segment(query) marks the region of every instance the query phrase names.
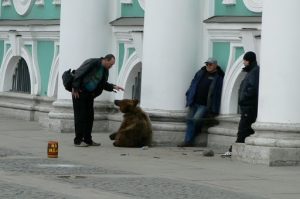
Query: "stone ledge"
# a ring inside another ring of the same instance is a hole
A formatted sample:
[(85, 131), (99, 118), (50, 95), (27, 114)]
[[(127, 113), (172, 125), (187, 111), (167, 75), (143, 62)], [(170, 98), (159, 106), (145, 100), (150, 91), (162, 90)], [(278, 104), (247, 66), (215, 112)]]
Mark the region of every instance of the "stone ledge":
[(264, 164), (270, 166), (299, 166), (300, 164), (300, 148), (284, 148), (274, 147), (258, 146), (254, 146), (245, 144), (235, 143), (234, 145), (233, 143), (232, 154), (232, 159), (250, 163), (255, 164)]

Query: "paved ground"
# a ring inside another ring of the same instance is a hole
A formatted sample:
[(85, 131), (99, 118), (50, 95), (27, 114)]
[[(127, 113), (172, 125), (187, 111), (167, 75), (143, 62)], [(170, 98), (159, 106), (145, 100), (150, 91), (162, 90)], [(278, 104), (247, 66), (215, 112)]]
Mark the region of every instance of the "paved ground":
[[(77, 148), (72, 145), (73, 134), (60, 134), (41, 128), (38, 123), (18, 120), (0, 115), (0, 198), (8, 199), (13, 198), (23, 199), (44, 198), (67, 199), (71, 198), (98, 199), (124, 199), (135, 198), (158, 199), (257, 199), (265, 198), (278, 199), (300, 199), (300, 167), (269, 167), (261, 165), (251, 165), (222, 158), (217, 155), (213, 157), (202, 157), (203, 148), (194, 148), (182, 149), (170, 147), (160, 147), (145, 149), (130, 149), (113, 147), (107, 133), (94, 134), (94, 140), (102, 143), (102, 147)], [(47, 142), (56, 139), (59, 143), (59, 159), (47, 159)]]

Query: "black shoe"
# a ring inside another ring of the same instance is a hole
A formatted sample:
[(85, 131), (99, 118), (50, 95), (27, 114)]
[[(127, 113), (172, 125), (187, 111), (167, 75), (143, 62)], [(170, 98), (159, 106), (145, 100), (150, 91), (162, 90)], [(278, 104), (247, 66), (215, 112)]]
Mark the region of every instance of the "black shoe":
[(87, 143), (83, 142), (79, 143), (74, 143), (74, 146), (77, 147), (88, 147), (89, 145)]
[(101, 146), (101, 143), (97, 143), (93, 141), (86, 143), (88, 146)]
[(189, 142), (183, 142), (179, 144), (178, 143), (177, 147), (194, 147), (194, 144)]

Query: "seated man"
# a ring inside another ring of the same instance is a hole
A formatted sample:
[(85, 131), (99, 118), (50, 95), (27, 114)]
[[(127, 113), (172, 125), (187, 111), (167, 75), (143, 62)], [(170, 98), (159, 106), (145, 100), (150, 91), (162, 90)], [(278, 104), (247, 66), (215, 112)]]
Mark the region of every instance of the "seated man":
[(186, 93), (186, 106), (190, 108), (187, 117), (187, 127), (184, 142), (178, 145), (178, 147), (190, 147), (194, 146), (195, 137), (200, 133), (203, 121), (203, 119), (208, 115), (216, 115), (219, 113), (223, 81), (224, 73), (217, 63), (217, 60), (213, 58), (209, 58), (205, 63), (206, 65), (201, 68), (196, 74), (193, 79), (189, 88)]

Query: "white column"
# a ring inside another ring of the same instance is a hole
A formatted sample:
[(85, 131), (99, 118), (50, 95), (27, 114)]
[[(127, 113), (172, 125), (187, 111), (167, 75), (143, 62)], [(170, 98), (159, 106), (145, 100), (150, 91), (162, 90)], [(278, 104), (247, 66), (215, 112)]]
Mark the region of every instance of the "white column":
[(300, 81), (299, 76), (300, 72), (299, 61), (299, 53), (298, 49), (300, 45), (300, 27), (297, 20), (300, 18), (299, 6), (300, 8), (300, 1), (296, 0), (291, 0), (286, 2), (278, 0), (265, 0), (264, 4), (263, 21), (261, 50), (262, 54), (261, 63), (260, 88), (259, 99), (259, 109), (258, 122), (264, 122), (287, 123), (300, 123), (300, 94), (299, 89)]
[[(98, 58), (107, 54), (111, 53), (112, 35), (111, 27), (109, 23), (111, 21), (110, 6), (111, 0), (90, 0), (86, 1), (78, 0), (61, 0), (60, 39), (59, 64), (59, 73), (58, 94), (57, 99), (53, 104), (53, 108), (49, 114), (49, 125), (52, 130), (59, 132), (74, 132), (73, 111), (72, 107), (71, 94), (64, 89), (61, 76), (64, 71), (70, 68), (77, 69), (83, 61), (89, 58)], [(97, 131), (107, 131), (107, 111), (111, 105), (106, 101), (111, 98), (111, 93), (103, 93), (95, 104), (95, 120), (93, 128)]]
[(198, 57), (198, 31), (200, 22), (199, 19), (199, 2), (190, 0), (150, 0), (146, 1), (145, 10), (144, 36), (143, 59), (142, 79), (141, 100), (141, 106), (148, 109), (169, 110), (184, 110), (185, 102), (185, 93), (196, 71)]
[(70, 99), (70, 92), (65, 91), (62, 85), (61, 74), (69, 68), (77, 68), (85, 59), (95, 57), (93, 58), (104, 56), (109, 53), (111, 49), (112, 37), (111, 27), (109, 23), (110, 21), (110, 0), (91, 0), (87, 1), (77, 0), (62, 0), (61, 4), (60, 47), (60, 57), (59, 80), (58, 99)]
[(254, 136), (247, 138), (245, 146), (237, 146), (235, 152), (238, 157), (244, 160), (272, 165), (295, 165), (300, 164), (300, 94), (299, 89), (300, 81), (299, 77), (300, 69), (298, 62), (299, 53), (298, 48), (300, 45), (300, 28), (298, 21), (300, 14), (298, 10), (300, 6), (300, 1), (296, 0), (285, 1), (277, 0), (264, 0), (262, 24), (261, 59), (258, 116), (257, 121), (253, 126), (256, 132)]

